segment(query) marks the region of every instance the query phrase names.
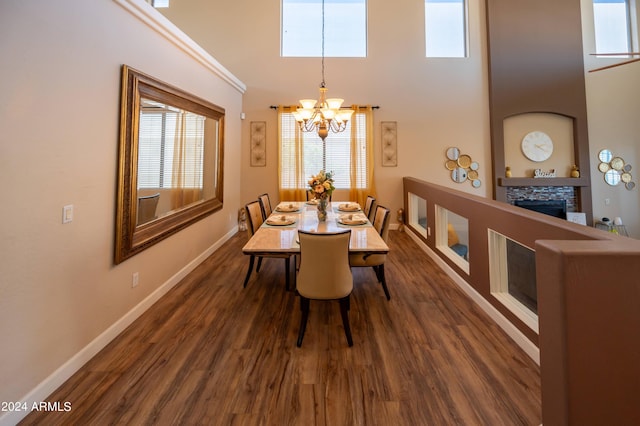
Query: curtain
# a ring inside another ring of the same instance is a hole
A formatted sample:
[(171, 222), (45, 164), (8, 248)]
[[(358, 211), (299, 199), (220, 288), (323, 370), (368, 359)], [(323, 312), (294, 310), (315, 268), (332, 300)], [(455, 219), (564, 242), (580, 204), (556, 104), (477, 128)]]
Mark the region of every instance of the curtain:
[[(279, 200), (294, 201), (306, 201), (306, 191), (308, 177), (304, 176), (303, 157), (304, 149), (304, 144), (302, 133), (297, 126), (291, 113), (296, 107), (279, 106), (278, 111), (279, 121), (278, 134), (279, 142), (279, 160), (278, 164), (279, 186)], [(286, 113), (286, 118), (282, 115)], [(293, 119), (294, 123), (289, 122)]]
[(204, 122), (201, 116), (197, 116), (183, 111), (177, 119), (174, 143), (171, 194), (171, 209), (175, 210), (198, 201), (202, 198), (202, 165)]
[[(367, 195), (375, 196), (374, 177), (373, 122), (373, 110), (371, 106), (364, 107), (352, 106), (355, 112), (350, 121), (350, 140), (349, 158), (344, 160), (349, 162), (349, 200), (357, 202), (364, 206)], [(291, 113), (295, 107), (280, 106), (278, 110), (279, 120), (278, 134), (279, 138), (279, 194), (280, 200), (305, 201), (309, 176), (304, 175), (304, 150), (304, 137)]]
[(351, 129), (351, 183), (349, 193), (349, 200), (357, 202), (363, 207), (368, 195), (375, 197), (374, 172), (373, 127), (373, 110), (371, 106), (361, 107), (355, 105), (351, 107), (354, 111), (353, 117), (360, 115), (364, 116), (364, 123), (357, 125), (352, 124)]

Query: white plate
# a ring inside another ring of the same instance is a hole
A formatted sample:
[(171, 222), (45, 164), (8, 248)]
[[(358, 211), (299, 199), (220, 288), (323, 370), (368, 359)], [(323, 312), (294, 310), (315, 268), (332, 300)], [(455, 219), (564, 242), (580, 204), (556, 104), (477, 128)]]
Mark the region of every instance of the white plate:
[(341, 204), (338, 206), (338, 210), (348, 212), (352, 212), (358, 211), (360, 210), (360, 206), (358, 204), (354, 203), (344, 203), (346, 204)]
[(276, 207), (276, 211), (281, 212), (295, 212), (299, 211), (299, 207), (296, 205), (291, 204), (289, 205), (280, 205)]
[(275, 226), (283, 226), (290, 225), (296, 222), (297, 221), (293, 218), (288, 217), (284, 216), (271, 216), (265, 221), (268, 225)]

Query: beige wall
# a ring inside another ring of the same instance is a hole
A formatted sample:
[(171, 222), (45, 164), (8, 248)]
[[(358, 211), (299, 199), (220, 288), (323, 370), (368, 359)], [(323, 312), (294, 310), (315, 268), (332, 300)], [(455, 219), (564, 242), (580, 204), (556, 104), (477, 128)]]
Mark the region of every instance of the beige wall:
[[(411, 176), (478, 195), (492, 197), (490, 186), (490, 155), (487, 105), (486, 36), (484, 2), (469, 2), (470, 56), (466, 59), (424, 59), (423, 3), (407, 0), (394, 1), (368, 0), (368, 58), (328, 58), (326, 62), (326, 79), (330, 95), (345, 98), (346, 103), (375, 104), (382, 108), (375, 113), (376, 182), (379, 200), (393, 210), (401, 206), (400, 177)], [(276, 113), (267, 107), (277, 104), (295, 104), (300, 97), (317, 96), (317, 86), (320, 81), (320, 60), (316, 58), (280, 58), (279, 53), (280, 1), (258, 2), (247, 0), (217, 3), (204, 0), (181, 0), (162, 12), (249, 85), (245, 95), (241, 166), (243, 174), (242, 203), (265, 191), (277, 194), (277, 130)], [(622, 216), (631, 234), (640, 239), (640, 225), (638, 189), (630, 193), (621, 187), (608, 187), (601, 178), (594, 155), (605, 146), (620, 154), (636, 168), (640, 168), (638, 146), (640, 98), (638, 63), (615, 70), (587, 75), (587, 86), (594, 218)], [(453, 183), (444, 167), (444, 150), (450, 146), (456, 146), (480, 163), (481, 188), (473, 189), (470, 185)], [(249, 166), (248, 126), (250, 121), (267, 121), (268, 131), (267, 167), (253, 168)], [(380, 167), (380, 121), (398, 121), (398, 168)], [(586, 69), (597, 67), (588, 53), (593, 52), (592, 9), (591, 0), (582, 0)], [(609, 199), (611, 205), (605, 206), (604, 199)]]
[[(586, 74), (586, 87), (589, 124), (593, 210), (594, 221), (606, 217), (612, 219), (617, 216), (621, 217), (629, 233), (635, 238), (640, 238), (640, 153), (640, 62), (602, 71)], [(636, 188), (631, 191), (626, 190), (623, 185), (613, 187), (606, 184), (602, 173), (597, 169), (599, 162), (597, 158), (598, 152), (606, 148), (633, 166), (632, 173)], [(590, 70), (618, 62), (620, 59), (595, 58), (588, 54), (595, 52), (595, 40), (591, 29), (593, 25), (593, 12), (590, 0), (581, 0), (583, 20), (583, 42), (585, 54), (585, 69)], [(640, 7), (636, 8), (637, 22), (640, 22)], [(638, 51), (637, 45), (634, 51)]]
[[(0, 174), (3, 184), (0, 219), (0, 401), (19, 401), (57, 370), (72, 365), (77, 354), (205, 251), (235, 230), (240, 197), (240, 117), (242, 94), (110, 0), (45, 2), (33, 0), (3, 0), (0, 6)], [(120, 67), (124, 63), (226, 108), (224, 209), (117, 266), (113, 264), (120, 92)], [(62, 225), (62, 207), (74, 204), (74, 222)], [(131, 288), (133, 272), (139, 272), (140, 286)]]
[[(470, 57), (465, 59), (426, 59), (424, 52), (424, 18), (423, 3), (410, 0), (387, 1), (368, 0), (368, 56), (364, 58), (327, 58), (325, 72), (329, 96), (344, 98), (346, 104), (371, 104), (381, 106), (374, 114), (375, 120), (376, 187), (378, 201), (394, 211), (402, 206), (402, 176), (412, 176), (482, 196), (491, 196), (489, 134), (487, 110), (488, 98), (485, 51), (484, 2), (469, 2), (470, 35)], [(243, 175), (241, 200), (246, 203), (265, 191), (277, 197), (277, 113), (269, 105), (296, 104), (300, 98), (318, 97), (318, 86), (321, 80), (321, 62), (319, 58), (281, 58), (279, 54), (280, 32), (280, 9), (278, 0), (266, 1), (237, 0), (232, 2), (212, 2), (205, 0), (182, 0), (161, 11), (247, 84), (245, 96), (241, 166)], [(470, 183), (458, 184), (452, 182), (449, 171), (445, 169), (445, 150), (454, 145), (480, 163), (481, 188), (473, 189)], [(267, 121), (267, 167), (249, 167), (249, 125), (251, 121)], [(380, 121), (398, 121), (398, 167), (381, 167)]]

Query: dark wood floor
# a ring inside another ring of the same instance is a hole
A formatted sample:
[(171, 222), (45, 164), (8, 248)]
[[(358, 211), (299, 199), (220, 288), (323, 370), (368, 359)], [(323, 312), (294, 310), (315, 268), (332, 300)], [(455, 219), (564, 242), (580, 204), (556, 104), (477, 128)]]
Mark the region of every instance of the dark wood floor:
[(246, 289), (241, 286), (248, 260), (240, 251), (247, 238), (244, 233), (236, 235), (150, 309), (53, 394), (49, 400), (73, 403), (70, 413), (32, 413), (23, 424), (98, 425), (114, 424), (371, 425), (537, 425), (541, 423), (540, 369), (426, 256), (405, 233), (391, 232), (386, 272), (392, 298), (387, 302), (372, 269), (354, 269), (354, 284), (350, 315), (354, 346), (347, 347), (337, 302), (312, 302), (310, 317), (302, 348), (295, 347), (300, 313), (296, 294), (284, 291), (283, 259), (265, 259), (260, 274), (253, 275)]

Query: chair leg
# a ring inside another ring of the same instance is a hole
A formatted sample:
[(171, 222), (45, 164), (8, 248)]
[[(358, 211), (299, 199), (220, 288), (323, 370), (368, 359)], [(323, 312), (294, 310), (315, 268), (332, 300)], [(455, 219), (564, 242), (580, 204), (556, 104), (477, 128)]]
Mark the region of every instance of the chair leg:
[(390, 295), (386, 282), (384, 271), (384, 264), (381, 265), (373, 266), (373, 268), (376, 274), (378, 280), (381, 284), (385, 293), (387, 300), (390, 300)]
[(287, 257), (283, 260), (285, 260), (285, 287), (286, 291), (289, 291), (290, 287), (290, 257)]
[(340, 305), (340, 309), (345, 333), (349, 347), (353, 346), (351, 331), (349, 322), (348, 313), (350, 306), (350, 296), (348, 296), (339, 300)]
[(297, 347), (301, 347), (305, 331), (308, 318), (310, 301), (309, 299), (302, 296), (300, 296), (301, 319), (297, 343)]
[(253, 269), (253, 268), (255, 257), (254, 255), (250, 255), (249, 267), (248, 268), (246, 276), (244, 281), (243, 288), (246, 288), (246, 286), (248, 282)]
[(386, 296), (387, 300), (390, 300), (390, 295), (386, 282), (384, 271), (384, 264), (378, 266), (378, 269), (381, 283)]

